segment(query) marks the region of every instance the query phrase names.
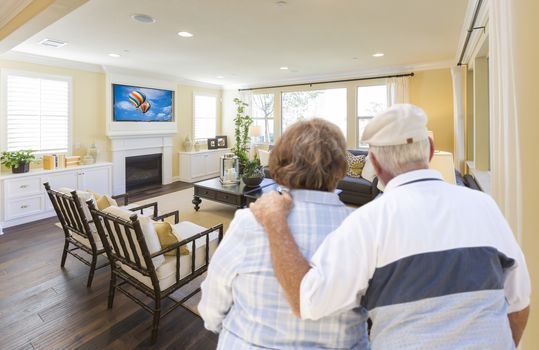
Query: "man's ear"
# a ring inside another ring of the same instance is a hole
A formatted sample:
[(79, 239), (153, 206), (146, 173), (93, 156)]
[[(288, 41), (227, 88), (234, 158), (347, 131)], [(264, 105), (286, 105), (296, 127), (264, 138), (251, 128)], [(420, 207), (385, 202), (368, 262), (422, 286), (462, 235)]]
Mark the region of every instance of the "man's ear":
[(380, 165), (380, 164), (376, 158), (376, 156), (371, 152), (369, 152), (368, 155), (370, 159), (374, 169), (377, 176), (380, 177), (380, 176), (382, 169)]
[(434, 142), (432, 138), (429, 135), (430, 151), (429, 158), (429, 162), (431, 161), (434, 154), (434, 150), (435, 150), (434, 146)]

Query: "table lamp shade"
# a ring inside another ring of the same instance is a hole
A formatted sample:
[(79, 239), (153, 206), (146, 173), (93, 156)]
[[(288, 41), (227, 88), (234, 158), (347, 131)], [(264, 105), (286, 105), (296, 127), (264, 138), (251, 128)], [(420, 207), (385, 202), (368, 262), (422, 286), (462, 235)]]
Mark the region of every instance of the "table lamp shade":
[(454, 169), (453, 157), (452, 153), (448, 152), (440, 151), (436, 151), (434, 154), (429, 166), (431, 170), (432, 169), (439, 171), (442, 175), (445, 181), (452, 184), (456, 184), (455, 167)]
[(262, 135), (261, 131), (261, 127), (257, 125), (253, 125), (249, 127), (248, 137), (259, 137)]

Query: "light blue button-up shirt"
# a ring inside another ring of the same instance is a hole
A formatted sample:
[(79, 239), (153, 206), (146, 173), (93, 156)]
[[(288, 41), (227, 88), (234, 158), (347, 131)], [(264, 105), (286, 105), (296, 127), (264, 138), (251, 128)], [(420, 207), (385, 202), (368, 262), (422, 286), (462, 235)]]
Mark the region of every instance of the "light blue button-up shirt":
[[(220, 333), (218, 349), (257, 349), (261, 348), (284, 349), (369, 349), (366, 326), (366, 311), (360, 308), (328, 316), (316, 321), (300, 320), (293, 315), (285, 296), (274, 275), (268, 240), (263, 228), (257, 222), (249, 209), (238, 210), (222, 242), (212, 258), (206, 279), (202, 285), (202, 297), (199, 307), (199, 311), (204, 320), (207, 329)], [(302, 254), (309, 261), (327, 235), (339, 226), (350, 213), (335, 193), (306, 190), (295, 190), (291, 192), (294, 202), (294, 206), (288, 218), (290, 230)]]

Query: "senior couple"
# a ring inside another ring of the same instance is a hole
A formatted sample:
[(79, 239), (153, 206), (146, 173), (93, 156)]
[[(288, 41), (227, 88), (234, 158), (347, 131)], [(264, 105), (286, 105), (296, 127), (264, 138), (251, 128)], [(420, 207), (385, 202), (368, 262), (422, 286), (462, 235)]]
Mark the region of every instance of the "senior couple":
[[(529, 313), (530, 282), (524, 257), (507, 223), (493, 200), (484, 193), (445, 183), (439, 173), (427, 168), (434, 149), (426, 128), (427, 118), (423, 110), (411, 105), (396, 105), (374, 117), (365, 130), (361, 139), (369, 145), (369, 157), (380, 181), (385, 185), (384, 195), (353, 211), (343, 205), (335, 191), (337, 183), (344, 175), (346, 168), (346, 142), (336, 125), (318, 119), (299, 122), (289, 127), (275, 145), (269, 160), (270, 173), (277, 183), (291, 191), (273, 192), (262, 197), (248, 209), (238, 210), (222, 242), (211, 260), (206, 280), (202, 283), (202, 298), (199, 308), (207, 329), (220, 333), (218, 349), (399, 349), (514, 349), (522, 336)], [(372, 319), (372, 328), (368, 336), (366, 318)]]

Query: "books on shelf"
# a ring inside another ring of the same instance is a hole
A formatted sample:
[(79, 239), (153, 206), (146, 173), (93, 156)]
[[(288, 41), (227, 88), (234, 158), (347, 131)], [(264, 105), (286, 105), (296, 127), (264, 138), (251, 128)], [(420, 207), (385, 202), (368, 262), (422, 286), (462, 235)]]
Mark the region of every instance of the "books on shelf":
[(64, 161), (65, 167), (79, 166), (80, 164), (81, 157), (79, 156), (65, 156)]

